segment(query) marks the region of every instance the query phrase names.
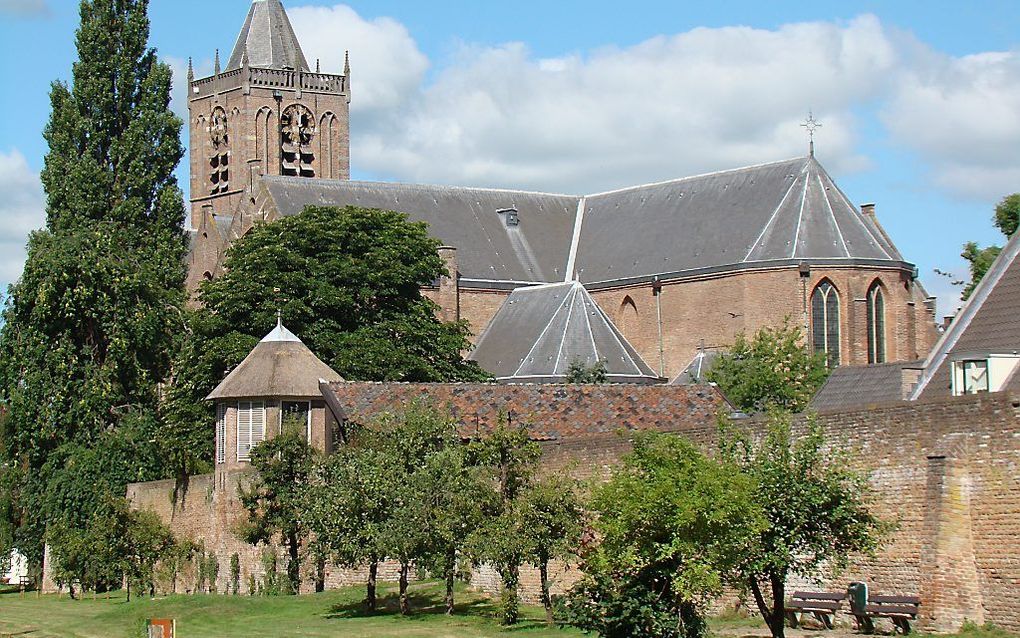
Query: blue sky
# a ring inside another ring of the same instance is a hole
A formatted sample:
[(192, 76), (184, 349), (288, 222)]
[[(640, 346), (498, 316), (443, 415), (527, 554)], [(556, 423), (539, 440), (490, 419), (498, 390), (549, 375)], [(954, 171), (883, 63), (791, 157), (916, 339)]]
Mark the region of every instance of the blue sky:
[[(798, 124), (811, 108), (824, 126), (817, 132), (817, 155), (854, 202), (877, 202), (879, 218), (907, 259), (918, 263), (924, 284), (939, 298), (942, 313), (955, 306), (955, 292), (933, 267), (965, 276), (959, 245), (970, 238), (985, 244), (1000, 240), (990, 221), (993, 206), (1003, 195), (1020, 190), (1020, 14), (1019, 2), (649, 2), (452, 2), (284, 0), (308, 59), (321, 58), (324, 72), (339, 71), (344, 49), (351, 51), (354, 98), (352, 104), (352, 168), (356, 178), (483, 185), (584, 193), (803, 155), (807, 139)], [(45, 150), (41, 132), (48, 118), (48, 83), (70, 76), (78, 5), (70, 0), (0, 0), (0, 69), (5, 77), (0, 124), (0, 285), (18, 276), (26, 231), (42, 223), (42, 199), (37, 177)], [(152, 43), (181, 75), (190, 55), (200, 75), (209, 72), (216, 47), (226, 59), (247, 10), (248, 1), (151, 0)]]

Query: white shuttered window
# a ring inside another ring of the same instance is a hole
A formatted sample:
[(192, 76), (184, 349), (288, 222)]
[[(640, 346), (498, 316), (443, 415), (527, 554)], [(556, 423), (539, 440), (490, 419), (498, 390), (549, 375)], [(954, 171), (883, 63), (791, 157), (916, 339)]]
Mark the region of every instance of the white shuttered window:
[(237, 461), (250, 461), (250, 450), (265, 439), (265, 402), (239, 402), (237, 412)]
[(219, 402), (216, 406), (216, 462), (219, 464), (225, 463), (225, 441), (226, 419), (226, 405)]

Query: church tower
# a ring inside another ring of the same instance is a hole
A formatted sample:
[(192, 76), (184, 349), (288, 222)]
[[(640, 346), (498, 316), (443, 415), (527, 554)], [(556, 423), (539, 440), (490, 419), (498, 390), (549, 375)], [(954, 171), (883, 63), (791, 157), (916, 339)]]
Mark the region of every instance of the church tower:
[(217, 51), (213, 76), (196, 79), (189, 63), (188, 81), (189, 91), (190, 172), (192, 228), (229, 219), (261, 175), (280, 175), (308, 178), (349, 179), (349, 63), (341, 75), (320, 73), (318, 61), (314, 72), (310, 68), (280, 0), (254, 0), (224, 69)]

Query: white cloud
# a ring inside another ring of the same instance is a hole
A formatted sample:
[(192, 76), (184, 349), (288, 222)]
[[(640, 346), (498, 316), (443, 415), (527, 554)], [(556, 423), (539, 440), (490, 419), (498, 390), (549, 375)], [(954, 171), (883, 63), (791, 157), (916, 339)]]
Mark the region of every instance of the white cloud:
[(367, 22), (347, 7), (295, 9), (289, 11), (308, 58), (323, 57), (324, 71), (337, 69), (342, 47), (351, 49), (354, 80), (352, 158), (355, 169), (398, 180), (520, 187), (573, 192), (587, 192), (805, 154), (807, 141), (798, 125), (810, 107), (824, 123), (819, 154), (833, 170), (854, 170), (867, 163), (856, 153), (852, 106), (882, 92), (897, 55), (877, 18), (865, 16), (846, 24), (808, 23), (785, 26), (775, 31), (746, 28), (697, 29), (680, 35), (656, 37), (629, 48), (605, 48), (588, 53), (540, 60), (519, 42), (487, 47), (464, 45), (428, 84), (423, 84), (428, 63), (404, 28), (387, 18)]
[(353, 113), (376, 117), (386, 117), (414, 96), (419, 89), (429, 66), (428, 60), (404, 26), (395, 20), (385, 17), (369, 20), (362, 18), (352, 8), (342, 5), (331, 7), (300, 7), (288, 8), (288, 14), (305, 55), (314, 70), (317, 59), (321, 61), (321, 70), (325, 73), (341, 73), (344, 67), (344, 53), (349, 50), (351, 55), (352, 105)]
[(49, 15), (50, 9), (46, 0), (0, 0), (0, 15), (4, 15), (24, 17), (37, 17)]
[(0, 283), (6, 291), (6, 285), (15, 281), (21, 274), (26, 254), (26, 245), (29, 232), (43, 226), (45, 221), (45, 203), (42, 186), (38, 174), (31, 170), (22, 154), (18, 150), (14, 149), (9, 152), (0, 151)]
[(925, 162), (931, 165), (937, 185), (955, 193), (991, 200), (1020, 189), (1020, 87), (1020, 52), (990, 52), (955, 58), (921, 48), (914, 64), (903, 68), (896, 84), (896, 89), (883, 113), (883, 119), (896, 141), (917, 151)]

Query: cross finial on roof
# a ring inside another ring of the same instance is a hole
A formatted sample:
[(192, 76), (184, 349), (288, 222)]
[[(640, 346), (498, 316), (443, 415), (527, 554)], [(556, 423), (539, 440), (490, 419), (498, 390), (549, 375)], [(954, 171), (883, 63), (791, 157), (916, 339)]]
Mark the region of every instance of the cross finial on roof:
[(818, 121), (814, 119), (812, 111), (809, 109), (809, 114), (806, 120), (803, 123), (799, 124), (807, 130), (809, 137), (809, 156), (814, 157), (814, 141), (813, 139), (815, 130), (822, 127), (822, 124)]

